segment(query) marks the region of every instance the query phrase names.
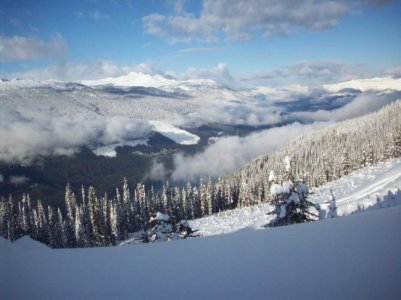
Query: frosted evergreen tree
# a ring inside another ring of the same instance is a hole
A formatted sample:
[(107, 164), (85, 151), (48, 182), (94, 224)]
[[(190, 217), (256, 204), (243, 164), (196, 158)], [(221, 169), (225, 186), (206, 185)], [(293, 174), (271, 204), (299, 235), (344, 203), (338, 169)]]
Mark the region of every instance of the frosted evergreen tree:
[(78, 206), (75, 207), (75, 212), (74, 217), (75, 215), (74, 226), (74, 231), (75, 237), (76, 247), (84, 247), (85, 245), (85, 241), (84, 232), (82, 224), (82, 209)]
[(144, 230), (147, 228), (148, 214), (148, 209), (149, 211), (147, 204), (145, 191), (145, 187), (142, 183), (138, 183), (135, 190), (135, 194), (136, 210), (135, 209), (136, 216), (135, 216), (138, 221), (139, 225), (138, 228), (140, 231), (140, 229)]
[(164, 185), (163, 185), (161, 197), (162, 211), (163, 213), (167, 213), (169, 211), (169, 207), (168, 192), (168, 182)]
[(368, 166), (370, 166), (374, 164), (375, 160), (373, 148), (370, 142), (367, 145), (362, 148), (362, 151), (360, 156), (359, 163), (361, 168)]
[(213, 202), (214, 204), (213, 197), (213, 186), (211, 180), (210, 176), (206, 187), (206, 197), (207, 209), (207, 213), (208, 215), (212, 215), (213, 213)]
[(352, 170), (352, 166), (350, 158), (347, 150), (344, 149), (342, 154), (341, 165), (341, 175), (344, 176), (350, 174)]
[(66, 243), (65, 230), (65, 223), (62, 216), (60, 208), (58, 208), (57, 213), (57, 225), (55, 229), (56, 233), (55, 234), (55, 239), (56, 243), (59, 248), (68, 247), (70, 246)]
[(181, 191), (181, 208), (180, 208), (182, 212), (182, 218), (184, 219), (188, 219), (188, 207), (186, 191), (185, 187), (183, 187)]
[(90, 222), (90, 241), (91, 245), (102, 245), (104, 236), (103, 235), (103, 225), (102, 216), (103, 216), (99, 201), (100, 200), (96, 197), (96, 193), (94, 187), (90, 186), (88, 190), (88, 203)]
[(200, 210), (201, 215), (200, 215), (201, 217), (206, 216), (208, 212), (208, 208), (207, 189), (206, 185), (204, 183), (202, 178), (200, 179), (199, 188), (199, 196), (200, 206), (201, 212)]
[(296, 181), (291, 171), (292, 163), (291, 158), (287, 156), (284, 160), (284, 163), (286, 171), (283, 175), (283, 179), (281, 183), (275, 183), (277, 179), (274, 173), (271, 173), (270, 179), (273, 183), (271, 186), (271, 190), (272, 202), (275, 207), (274, 211), (270, 213), (275, 215), (277, 217), (266, 226), (271, 227), (307, 222), (317, 219), (316, 215), (310, 212), (310, 208), (315, 205), (307, 200), (308, 192), (308, 187), (302, 182)]
[(125, 177), (123, 180), (123, 217), (125, 229), (127, 232), (132, 231), (134, 223), (131, 203), (130, 192), (127, 179)]
[(187, 182), (186, 187), (185, 185), (185, 190), (187, 206), (187, 219), (194, 219), (195, 217), (195, 213), (194, 202), (195, 202), (193, 190), (190, 182)]
[(111, 233), (110, 240), (112, 244), (112, 245), (116, 245), (119, 241), (120, 240), (119, 223), (119, 218), (118, 214), (117, 203), (113, 204), (112, 204), (109, 217), (111, 222)]
[(401, 157), (401, 128), (398, 128), (396, 132), (393, 134), (393, 138), (392, 143), (389, 150), (389, 156), (392, 158), (396, 158)]
[(21, 216), (20, 221), (21, 219), (21, 227), (24, 233), (30, 235), (33, 227), (33, 219), (32, 212), (31, 203), (29, 195), (23, 194), (21, 204), (19, 208), (20, 208), (19, 215)]
[(65, 192), (65, 204), (67, 216), (66, 221), (65, 235), (66, 233), (67, 243), (68, 243), (70, 247), (74, 247), (76, 242), (75, 238), (76, 234), (75, 230), (76, 228), (75, 223), (76, 201), (75, 195), (71, 189), (70, 185), (68, 184), (67, 184)]
[(195, 237), (195, 231), (192, 230), (186, 221), (182, 221), (177, 224), (175, 223), (175, 219), (166, 214), (160, 213), (162, 212), (158, 212), (150, 218), (150, 223), (152, 227), (149, 231), (145, 231), (142, 236), (140, 240), (144, 243), (159, 241), (165, 241), (179, 239), (183, 239), (191, 237)]

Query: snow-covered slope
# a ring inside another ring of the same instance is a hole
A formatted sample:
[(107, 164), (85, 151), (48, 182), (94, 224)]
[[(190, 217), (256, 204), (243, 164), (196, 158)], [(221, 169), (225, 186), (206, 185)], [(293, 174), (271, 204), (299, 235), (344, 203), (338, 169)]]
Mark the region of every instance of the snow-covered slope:
[(376, 299), (397, 300), (401, 294), (401, 237), (399, 230), (401, 223), (401, 206), (353, 216), (272, 229), (244, 232), (220, 236), (134, 246), (130, 245), (105, 248), (54, 250), (37, 246), (35, 242), (27, 240), (19, 246), (0, 238), (0, 299), (7, 299), (176, 299)]
[(127, 87), (137, 86), (146, 87), (156, 87), (156, 88), (164, 86), (177, 85), (178, 81), (173, 79), (169, 79), (164, 77), (160, 75), (152, 75), (135, 72), (132, 72), (126, 75), (113, 78), (111, 77), (98, 80), (90, 80), (82, 81), (82, 84), (90, 86), (110, 85), (114, 86)]
[(340, 91), (344, 89), (354, 89), (359, 90), (363, 92), (368, 91), (401, 91), (401, 78), (383, 77), (378, 77), (374, 78), (364, 79), (351, 80), (343, 82), (332, 84), (323, 85), (323, 88), (331, 92), (336, 92)]
[[(337, 180), (315, 189), (311, 191), (310, 201), (320, 204), (321, 208), (320, 218), (329, 218), (330, 202), (334, 194), (337, 216), (344, 216), (365, 211), (401, 205), (401, 158), (399, 158), (359, 170)], [(227, 211), (204, 218), (189, 221), (191, 227), (198, 230), (203, 235), (215, 235), (234, 232), (241, 230), (259, 229), (270, 221), (274, 216), (265, 214), (274, 208), (268, 204), (260, 204), (260, 205)]]

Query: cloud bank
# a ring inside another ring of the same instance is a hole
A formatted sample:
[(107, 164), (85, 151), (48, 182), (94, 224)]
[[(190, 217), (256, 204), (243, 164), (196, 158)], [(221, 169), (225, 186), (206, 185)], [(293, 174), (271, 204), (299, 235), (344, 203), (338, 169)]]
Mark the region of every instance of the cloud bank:
[[(274, 128), (251, 134), (245, 137), (232, 136), (219, 138), (216, 142), (208, 147), (202, 152), (192, 155), (176, 154), (174, 158), (174, 170), (170, 177), (174, 180), (196, 180), (205, 175), (215, 177), (226, 176), (237, 170), (259, 155), (270, 152), (286, 145), (295, 137), (320, 128), (321, 128), (329, 123), (317, 123), (308, 125), (304, 125), (297, 123), (281, 127)], [(163, 165), (155, 161), (148, 176), (153, 179), (164, 179), (166, 173)]]
[(355, 99), (342, 107), (332, 110), (324, 110), (297, 112), (292, 113), (293, 117), (305, 122), (318, 121), (340, 121), (364, 115), (378, 110), (384, 106), (401, 98), (401, 91), (396, 93), (386, 94), (382, 94), (370, 93), (358, 95)]
[(153, 127), (146, 121), (140, 120), (133, 120), (129, 118), (116, 116), (111, 117), (91, 116), (81, 116), (69, 117), (65, 116), (55, 117), (50, 117), (44, 112), (39, 112), (28, 118), (23, 116), (17, 112), (2, 112), (0, 114), (0, 160), (6, 162), (30, 162), (32, 158), (39, 156), (58, 155), (71, 155), (77, 150), (79, 146), (85, 145), (90, 146), (94, 144), (108, 144), (121, 142), (126, 140), (140, 138), (150, 133)]

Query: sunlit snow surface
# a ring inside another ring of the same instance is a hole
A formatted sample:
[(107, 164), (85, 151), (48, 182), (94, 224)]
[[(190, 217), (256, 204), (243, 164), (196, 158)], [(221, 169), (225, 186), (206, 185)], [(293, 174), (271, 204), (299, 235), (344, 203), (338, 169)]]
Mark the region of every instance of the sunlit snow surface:
[[(328, 217), (329, 205), (332, 198), (330, 190), (332, 191), (336, 201), (337, 211), (337, 216), (343, 216), (370, 210), (401, 205), (401, 159), (396, 159), (387, 162), (381, 163), (375, 166), (364, 168), (333, 182), (327, 184), (319, 188), (312, 189), (312, 193), (308, 199), (314, 203), (320, 203), (322, 211), (320, 214), (322, 218)], [(198, 231), (203, 235), (215, 235), (234, 232), (239, 230), (260, 229), (263, 225), (268, 223), (273, 216), (265, 214), (274, 208), (267, 204), (261, 204), (255, 206), (232, 210), (200, 219), (189, 221), (190, 226)]]
[(332, 84), (323, 85), (323, 88), (331, 92), (336, 92), (340, 91), (344, 89), (350, 89), (350, 88), (359, 90), (363, 92), (368, 91), (400, 91), (401, 89), (401, 78), (383, 77), (375, 77), (377, 78), (361, 79), (351, 80), (343, 82)]
[[(266, 214), (270, 207), (265, 204), (249, 208), (238, 209), (191, 222), (204, 235), (235, 232), (231, 234), (143, 245), (127, 245), (115, 247), (80, 249), (51, 249), (27, 237), (11, 243), (0, 237), (0, 299), (208, 299), (395, 299), (399, 299), (401, 294), (401, 234), (401, 207), (386, 207), (400, 205), (401, 158), (364, 169), (316, 190), (311, 199), (318, 199), (324, 207), (332, 189), (337, 201), (339, 215), (346, 215), (358, 210), (356, 204), (378, 208), (366, 213), (302, 224), (262, 230), (250, 230), (260, 228), (270, 220)], [(375, 203), (377, 195), (381, 200)]]
[(377, 299), (396, 300), (401, 294), (401, 236), (398, 231), (401, 226), (401, 207), (393, 207), (363, 214), (265, 230), (254, 230), (218, 236), (143, 245), (127, 245), (119, 247), (53, 250), (27, 238), (13, 244), (0, 237), (0, 298), (9, 300), (16, 299), (215, 299), (348, 299), (358, 300)]
[(186, 145), (191, 145), (196, 144), (199, 142), (200, 138), (197, 136), (184, 130), (162, 121), (149, 121), (150, 124), (154, 126), (154, 130), (160, 133), (170, 139), (179, 144)]

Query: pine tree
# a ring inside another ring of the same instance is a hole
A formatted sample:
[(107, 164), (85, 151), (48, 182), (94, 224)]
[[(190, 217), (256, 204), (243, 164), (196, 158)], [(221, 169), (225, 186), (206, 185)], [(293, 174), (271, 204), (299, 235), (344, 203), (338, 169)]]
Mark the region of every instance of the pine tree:
[(394, 134), (393, 137), (392, 143), (389, 150), (389, 156), (392, 158), (396, 158), (401, 157), (401, 128), (398, 128)]
[(123, 216), (125, 231), (128, 232), (132, 231), (133, 227), (134, 227), (133, 212), (131, 204), (130, 192), (127, 179), (125, 178), (124, 177), (123, 184)]
[(111, 235), (110, 240), (112, 245), (116, 245), (120, 240), (119, 216), (118, 214), (119, 210), (117, 208), (117, 203), (111, 205), (110, 216), (109, 216), (111, 223)]
[(89, 239), (91, 245), (98, 246), (103, 244), (103, 237), (104, 239), (103, 232), (102, 211), (100, 205), (99, 200), (96, 196), (96, 193), (94, 187), (90, 186), (88, 190), (88, 203), (90, 222), (90, 235)]
[(57, 244), (59, 248), (69, 247), (68, 243), (67, 245), (67, 240), (65, 234), (65, 223), (62, 216), (60, 209), (58, 207), (57, 214), (57, 222), (55, 238)]
[(274, 219), (268, 224), (265, 226), (272, 227), (300, 223), (311, 221), (317, 219), (316, 215), (310, 212), (310, 208), (314, 204), (307, 200), (308, 192), (308, 187), (302, 182), (296, 181), (292, 173), (292, 160), (287, 156), (284, 161), (286, 171), (282, 177), (283, 179), (281, 183), (275, 183), (277, 179), (273, 172), (269, 179), (273, 182), (271, 189), (272, 202), (275, 207), (274, 211), (269, 214), (276, 214), (276, 218)]
[(66, 225), (65, 232), (67, 240), (69, 247), (75, 247), (76, 241), (75, 236), (76, 238), (76, 234), (75, 230), (76, 228), (75, 223), (76, 201), (75, 195), (71, 189), (69, 184), (66, 185), (65, 196), (65, 203), (67, 216), (66, 221)]
[(347, 150), (344, 150), (342, 155), (341, 164), (341, 176), (344, 176), (349, 174), (352, 170), (352, 165), (350, 160), (349, 155)]
[(200, 179), (199, 190), (199, 194), (200, 206), (201, 212), (200, 210), (201, 216), (201, 217), (206, 216), (208, 211), (207, 206), (208, 202), (207, 195), (207, 188), (205, 184), (203, 182), (202, 178)]

